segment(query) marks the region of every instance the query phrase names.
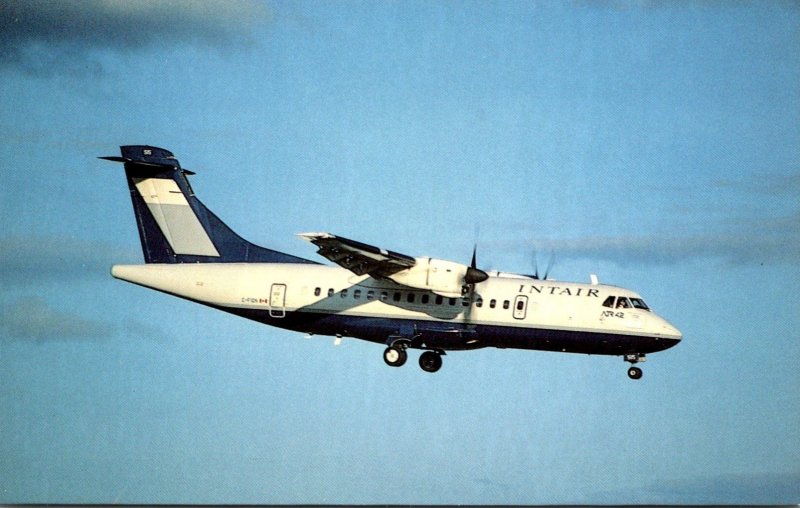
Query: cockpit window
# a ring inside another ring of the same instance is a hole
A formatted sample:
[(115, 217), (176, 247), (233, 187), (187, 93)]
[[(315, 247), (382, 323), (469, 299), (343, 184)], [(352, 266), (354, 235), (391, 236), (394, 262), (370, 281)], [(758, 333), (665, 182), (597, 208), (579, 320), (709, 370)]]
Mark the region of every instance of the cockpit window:
[(633, 298), (609, 296), (604, 301), (602, 305), (605, 307), (618, 309), (629, 308), (634, 308), (649, 311), (650, 310), (646, 303), (640, 298)]

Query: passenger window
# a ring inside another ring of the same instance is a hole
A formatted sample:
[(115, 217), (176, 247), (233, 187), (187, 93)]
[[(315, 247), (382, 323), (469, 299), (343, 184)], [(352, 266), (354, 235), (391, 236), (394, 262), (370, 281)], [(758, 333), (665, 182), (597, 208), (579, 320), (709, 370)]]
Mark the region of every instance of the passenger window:
[(407, 302), (409, 303), (413, 303), (415, 300), (415, 294), (410, 292), (407, 296)]
[(347, 289), (343, 289), (341, 292), (341, 296), (342, 298), (346, 298), (348, 293), (348, 291)]
[(353, 295), (354, 299), (359, 299), (361, 296), (361, 290), (359, 289), (356, 290), (355, 289)]
[(328, 291), (328, 297), (329, 297), (333, 296), (334, 292), (334, 290), (333, 288), (329, 288)]
[(386, 292), (381, 292), (380, 299), (380, 300), (384, 302), (387, 301), (388, 297), (388, 293)]
[(517, 303), (516, 306), (516, 310), (518, 311), (522, 311), (524, 307), (524, 302), (521, 298)]
[(430, 299), (430, 295), (426, 293), (427, 294), (423, 294), (421, 298), (421, 303), (424, 304), (428, 304)]
[(401, 299), (401, 293), (399, 292), (395, 292), (393, 295), (393, 301), (395, 302), (399, 302)]
[(491, 299), (490, 302), (490, 308), (494, 309), (496, 306), (496, 301), (495, 299)]
[(483, 302), (482, 298), (478, 298), (475, 303), (476, 307), (481, 308), (483, 304)]
[(320, 296), (321, 292), (321, 288), (320, 287), (316, 287), (314, 291), (314, 295), (316, 296)]
[(605, 307), (613, 308), (614, 306), (614, 301), (615, 297), (614, 296), (610, 296), (606, 298), (602, 305)]
[(507, 300), (506, 299), (503, 303), (503, 309), (508, 309), (510, 305), (510, 302)]
[(448, 303), (450, 304), (448, 305), (454, 306), (456, 302), (456, 299), (454, 298), (449, 298)]
[(374, 298), (374, 292), (373, 290), (369, 290), (367, 294), (367, 300), (373, 300)]
[(436, 306), (437, 305), (441, 305), (443, 302), (443, 296), (439, 295), (437, 295), (435, 299)]
[(470, 303), (469, 298), (462, 298), (462, 306), (467, 307), (468, 307)]

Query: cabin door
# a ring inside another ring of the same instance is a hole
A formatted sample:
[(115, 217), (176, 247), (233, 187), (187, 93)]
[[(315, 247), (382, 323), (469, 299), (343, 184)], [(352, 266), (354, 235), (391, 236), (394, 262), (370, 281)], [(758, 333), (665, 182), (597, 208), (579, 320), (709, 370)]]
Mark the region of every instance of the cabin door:
[(271, 317), (281, 318), (285, 317), (285, 304), (286, 284), (272, 284), (271, 288), (269, 306), (269, 313)]
[(518, 295), (515, 299), (514, 303), (513, 314), (513, 318), (520, 320), (525, 319), (527, 311), (528, 297), (523, 295)]

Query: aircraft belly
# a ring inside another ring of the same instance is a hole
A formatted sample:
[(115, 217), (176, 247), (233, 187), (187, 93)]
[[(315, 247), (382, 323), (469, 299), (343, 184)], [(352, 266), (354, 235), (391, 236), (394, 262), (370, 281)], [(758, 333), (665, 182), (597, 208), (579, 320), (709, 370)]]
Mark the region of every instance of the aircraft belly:
[(666, 349), (675, 344), (662, 339), (636, 335), (628, 335), (586, 330), (498, 327), (478, 327), (478, 335), (490, 343), (485, 345), (501, 348), (512, 348), (605, 355), (618, 355), (635, 352), (640, 353), (648, 353)]
[(378, 317), (370, 317), (298, 311), (288, 311), (283, 318), (272, 317), (265, 310), (240, 308), (219, 308), (225, 311), (274, 326), (300, 332), (322, 335), (341, 335), (383, 344), (392, 336), (403, 336), (411, 339), (411, 347), (427, 349), (458, 350), (468, 350), (486, 347), (511, 348), (605, 355), (621, 355), (629, 353), (649, 353), (664, 350), (678, 343), (664, 338), (609, 333), (600, 331), (530, 328), (496, 325), (467, 326), (451, 323)]

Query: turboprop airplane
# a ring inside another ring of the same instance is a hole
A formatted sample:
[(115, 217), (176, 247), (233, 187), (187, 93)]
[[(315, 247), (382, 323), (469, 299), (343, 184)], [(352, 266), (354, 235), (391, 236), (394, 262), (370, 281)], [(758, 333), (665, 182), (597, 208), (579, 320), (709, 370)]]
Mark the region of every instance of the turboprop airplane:
[(406, 363), (409, 349), (422, 350), (418, 363), (425, 372), (438, 372), (445, 352), (490, 347), (620, 356), (631, 364), (627, 375), (632, 379), (642, 378), (642, 370), (634, 364), (646, 360), (646, 354), (668, 349), (683, 339), (680, 331), (650, 310), (638, 293), (623, 288), (602, 284), (592, 274), (590, 284), (556, 281), (534, 275), (488, 272), (478, 268), (474, 249), (470, 265), (427, 257), (414, 257), (327, 233), (305, 233), (298, 235), (318, 247), (317, 253), (339, 266), (329, 266), (252, 244), (236, 234), (196, 197), (187, 177), (195, 173), (182, 168), (171, 152), (152, 146), (121, 146), (121, 155), (100, 158), (123, 163), (144, 254), (144, 265), (114, 265), (110, 273), (117, 278), (266, 324), (312, 335), (358, 338), (386, 346), (382, 357), (388, 366), (399, 367)]

